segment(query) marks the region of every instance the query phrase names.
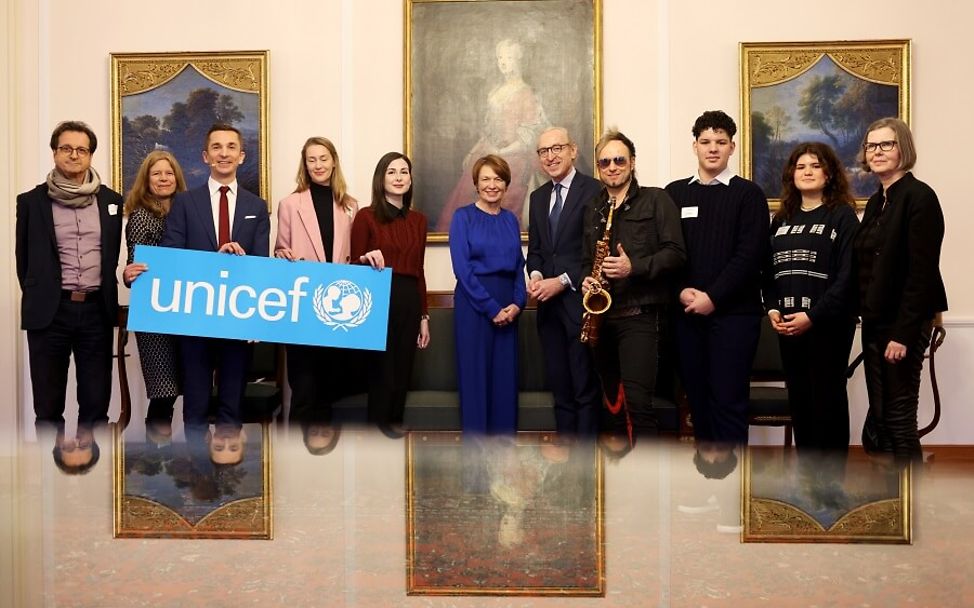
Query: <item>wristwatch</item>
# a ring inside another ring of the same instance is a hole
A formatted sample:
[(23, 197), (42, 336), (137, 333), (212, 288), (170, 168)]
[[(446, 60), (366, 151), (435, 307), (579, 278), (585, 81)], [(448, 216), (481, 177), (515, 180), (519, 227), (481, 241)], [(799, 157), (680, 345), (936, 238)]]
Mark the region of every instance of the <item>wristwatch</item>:
[(570, 287), (571, 282), (567, 274), (562, 274), (558, 277), (562, 286), (566, 287)]

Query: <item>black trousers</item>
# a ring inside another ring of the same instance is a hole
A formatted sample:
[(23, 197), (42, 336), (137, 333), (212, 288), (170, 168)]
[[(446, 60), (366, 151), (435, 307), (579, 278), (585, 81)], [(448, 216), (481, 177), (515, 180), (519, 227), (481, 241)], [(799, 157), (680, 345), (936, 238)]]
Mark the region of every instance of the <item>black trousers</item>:
[[(543, 350), (547, 385), (553, 394), (556, 428), (559, 433), (583, 436), (594, 436), (598, 429), (598, 421), (601, 404), (601, 392), (594, 368), (591, 349), (580, 341), (581, 319), (572, 319), (560, 300), (549, 303), (540, 304), (537, 315), (539, 336)], [(566, 293), (560, 297), (571, 297)]]
[(796, 445), (799, 453), (811, 456), (823, 456), (828, 453), (847, 452), (850, 436), (849, 409), (846, 372), (855, 331), (855, 319), (851, 319), (817, 324), (800, 336), (778, 336), (787, 384)]
[(62, 298), (52, 323), (47, 328), (27, 331), (30, 372), (35, 414), (37, 423), (63, 426), (69, 363), (72, 352), (75, 360), (79, 414), (78, 423), (86, 426), (106, 421), (111, 396), (112, 348), (113, 325), (106, 317), (100, 297), (89, 296), (84, 302), (73, 302), (67, 297)]
[(863, 322), (862, 337), (865, 375), (869, 407), (862, 434), (863, 445), (867, 452), (884, 452), (893, 454), (897, 462), (904, 463), (922, 458), (917, 422), (920, 379), (924, 354), (929, 343), (932, 330), (932, 321), (927, 321), (922, 328), (920, 335), (914, 344), (907, 344), (907, 353), (904, 359), (895, 363), (890, 363), (883, 357), (890, 338), (889, 328)]
[(625, 432), (627, 411), (632, 424), (634, 436), (644, 435), (651, 436), (658, 435), (658, 421), (653, 406), (653, 396), (657, 377), (660, 322), (660, 310), (655, 307), (648, 307), (639, 315), (603, 319), (599, 334), (599, 340), (594, 350), (596, 368), (606, 398), (610, 404), (617, 402), (619, 385), (623, 386), (625, 401), (618, 415), (603, 418), (605, 430), (616, 433)]
[(761, 317), (757, 315), (727, 315), (713, 314), (706, 316), (678, 313), (675, 325), (682, 380), (690, 406), (695, 438), (701, 440), (745, 444), (748, 438), (748, 415), (750, 375), (759, 338)]
[(421, 307), (418, 281), (415, 277), (393, 274), (391, 288), (389, 319), (387, 329), (386, 350), (371, 353), (371, 359), (368, 395), (368, 408), (370, 420), (380, 425), (399, 424), (403, 422), (405, 404), (413, 369), (420, 323)]
[(329, 347), (286, 344), (286, 361), (287, 377), (291, 390), (289, 421), (297, 423), (303, 422), (330, 423), (332, 418), (332, 404), (341, 392), (339, 385), (349, 376), (344, 372), (348, 370), (346, 355), (349, 350)]

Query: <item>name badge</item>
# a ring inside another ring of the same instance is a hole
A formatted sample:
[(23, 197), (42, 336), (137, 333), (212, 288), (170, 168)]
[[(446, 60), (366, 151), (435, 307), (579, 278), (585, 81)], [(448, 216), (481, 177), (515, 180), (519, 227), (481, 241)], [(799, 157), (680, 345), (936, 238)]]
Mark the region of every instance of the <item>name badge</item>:
[(681, 209), (681, 218), (694, 218), (698, 217), (698, 209), (697, 205), (692, 207), (685, 207)]

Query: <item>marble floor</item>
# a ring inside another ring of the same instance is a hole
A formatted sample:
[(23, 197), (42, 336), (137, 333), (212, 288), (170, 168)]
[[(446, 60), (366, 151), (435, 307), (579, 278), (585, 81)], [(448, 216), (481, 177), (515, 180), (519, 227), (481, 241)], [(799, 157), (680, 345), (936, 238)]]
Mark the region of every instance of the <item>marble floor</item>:
[[(51, 442), (42, 437), (22, 444), (13, 456), (0, 457), (0, 607), (277, 606), (287, 607), (532, 606), (770, 606), (974, 607), (974, 525), (974, 449), (940, 448), (932, 461), (906, 479), (854, 452), (836, 473), (829, 462), (804, 467), (793, 453), (777, 449), (719, 455), (717, 462), (735, 461), (724, 467), (695, 466), (693, 445), (679, 441), (643, 442), (621, 458), (607, 456), (590, 446), (556, 446), (543, 434), (485, 442), (452, 434), (420, 433), (392, 440), (370, 429), (344, 429), (338, 437), (256, 425), (242, 438), (222, 437), (215, 428), (198, 452), (181, 433), (169, 439), (133, 427), (116, 437), (111, 428), (95, 430), (100, 460), (83, 475), (66, 475), (53, 463)], [(817, 542), (815, 520), (857, 542)], [(235, 452), (240, 464), (218, 464), (216, 451)], [(781, 504), (803, 507), (808, 515), (795, 514)]]

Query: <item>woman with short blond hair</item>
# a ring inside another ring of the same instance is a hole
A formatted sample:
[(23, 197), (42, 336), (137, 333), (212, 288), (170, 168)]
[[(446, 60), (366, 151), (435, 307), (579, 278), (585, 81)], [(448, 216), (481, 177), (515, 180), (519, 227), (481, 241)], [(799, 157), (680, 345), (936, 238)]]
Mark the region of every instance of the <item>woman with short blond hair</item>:
[(525, 261), (521, 247), (518, 217), (501, 206), (512, 178), (510, 167), (504, 159), (495, 155), (487, 155), (473, 162), (471, 175), (477, 192), (477, 201), (456, 210), (450, 222), (449, 241), (452, 264), (457, 281), (454, 297), (454, 313), (459, 397), (463, 431), (490, 434), (513, 433), (517, 428), (518, 386), (518, 358), (517, 319), (526, 302), (526, 286), (523, 272)]
[(945, 227), (943, 213), (936, 193), (926, 184), (916, 179), (911, 171), (917, 157), (910, 128), (898, 118), (883, 118), (871, 124), (864, 135), (859, 156), (865, 171), (873, 173), (879, 180), (879, 189), (868, 201), (854, 244), (859, 292), (859, 310), (862, 320), (862, 342), (869, 407), (862, 434), (863, 446), (871, 453), (891, 453), (899, 464), (920, 460), (921, 454), (917, 422), (920, 376), (924, 354), (929, 343), (935, 314), (947, 310), (946, 292), (939, 268), (939, 262)]

